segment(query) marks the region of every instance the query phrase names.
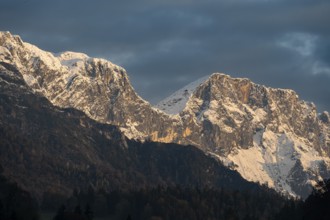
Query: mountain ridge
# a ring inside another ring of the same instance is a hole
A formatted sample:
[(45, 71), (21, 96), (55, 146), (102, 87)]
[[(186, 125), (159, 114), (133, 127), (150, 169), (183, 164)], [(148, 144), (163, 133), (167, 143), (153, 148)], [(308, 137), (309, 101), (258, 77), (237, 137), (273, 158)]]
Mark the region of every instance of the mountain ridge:
[[(21, 71), (24, 78), (33, 91), (44, 96), (56, 106), (75, 108), (84, 112), (90, 117), (100, 122), (119, 126), (121, 131), (131, 139), (148, 140), (169, 143), (190, 144), (198, 147), (206, 153), (214, 156), (230, 167), (239, 171), (243, 177), (251, 181), (265, 183), (281, 192), (287, 192), (293, 195), (306, 196), (314, 182), (320, 178), (329, 176), (330, 132), (327, 113), (322, 114), (322, 121), (318, 116), (315, 105), (300, 100), (295, 92), (291, 90), (275, 89), (256, 84), (247, 79), (237, 78), (232, 78), (224, 74), (213, 74), (202, 83), (194, 86), (188, 93), (183, 93), (184, 97), (178, 97), (184, 101), (176, 115), (167, 114), (153, 107), (137, 95), (131, 85), (125, 70), (103, 59), (91, 58), (79, 53), (70, 52), (54, 55), (48, 52), (44, 52), (29, 44), (23, 43), (21, 39), (13, 36), (8, 33), (0, 33), (0, 60), (14, 65)], [(252, 156), (259, 161), (255, 165)], [(251, 158), (244, 162), (243, 158)]]

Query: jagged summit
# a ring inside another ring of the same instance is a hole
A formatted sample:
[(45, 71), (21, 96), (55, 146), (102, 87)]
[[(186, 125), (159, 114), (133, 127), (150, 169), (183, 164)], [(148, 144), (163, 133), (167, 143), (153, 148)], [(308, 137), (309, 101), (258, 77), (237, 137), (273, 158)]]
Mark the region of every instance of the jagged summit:
[(0, 31), (0, 37), (3, 38), (13, 39), (14, 40), (18, 43), (23, 44), (23, 42), (20, 36), (18, 35), (13, 35), (9, 32), (11, 31)]
[[(172, 123), (172, 119), (168, 116), (156, 109), (152, 108), (150, 104), (137, 95), (130, 83), (125, 69), (104, 59), (98, 58), (92, 58), (82, 53), (70, 52), (69, 51), (57, 54), (44, 51), (35, 46), (24, 42), (18, 37), (13, 36), (8, 32), (0, 32), (0, 49), (2, 60), (14, 65), (19, 69), (28, 85), (36, 92), (42, 94), (55, 105), (62, 107), (72, 107), (84, 112), (90, 117), (100, 122), (118, 125), (128, 138), (144, 139), (157, 130), (154, 121), (164, 120), (169, 122), (163, 123)], [(142, 115), (152, 118), (150, 122), (145, 124)], [(161, 131), (156, 136), (157, 138), (162, 136)]]
[(182, 111), (183, 111), (190, 97), (202, 84), (206, 84), (211, 82), (214, 81), (218, 81), (221, 79), (219, 78), (238, 80), (250, 81), (249, 79), (245, 78), (232, 78), (228, 75), (223, 73), (213, 73), (213, 74), (202, 77), (178, 90), (168, 97), (158, 103), (155, 107), (167, 113), (168, 114), (174, 114), (172, 115), (178, 114)]
[[(289, 93), (298, 98), (298, 96), (293, 90), (289, 89), (270, 88), (265, 86), (253, 83), (250, 79), (246, 78), (232, 78), (230, 75), (222, 73), (215, 73), (203, 77), (189, 84), (175, 92), (173, 94), (156, 104), (155, 107), (169, 114), (178, 114), (183, 111), (187, 104), (189, 99), (192, 95), (200, 90), (208, 88), (209, 90), (216, 88), (221, 90), (222, 88), (226, 90), (229, 87), (233, 92), (237, 92), (238, 86), (242, 93), (242, 94), (237, 93), (237, 98), (244, 102), (248, 102), (249, 96), (248, 91), (251, 86), (257, 87), (261, 90), (280, 91), (284, 93)], [(245, 86), (239, 86), (244, 84)], [(201, 91), (198, 92), (201, 93)]]
[(256, 182), (265, 183), (279, 191), (294, 195), (307, 196), (312, 184), (322, 178), (330, 177), (330, 134), (329, 113), (318, 114), (315, 105), (301, 100), (293, 90), (271, 88), (256, 84), (245, 78), (233, 78), (228, 75), (217, 73), (194, 82), (175, 93), (156, 106), (164, 111), (154, 108), (136, 94), (129, 81), (126, 71), (122, 68), (104, 59), (92, 58), (80, 53), (66, 52), (54, 55), (22, 41), (19, 37), (15, 37), (8, 33), (2, 32), (0, 36), (0, 65), (10, 65), (15, 67), (33, 91), (44, 96), (56, 106), (75, 108), (84, 112), (91, 118), (100, 122), (119, 126), (121, 130), (128, 138), (194, 145), (210, 155), (214, 156), (233, 169), (237, 170), (245, 179)]

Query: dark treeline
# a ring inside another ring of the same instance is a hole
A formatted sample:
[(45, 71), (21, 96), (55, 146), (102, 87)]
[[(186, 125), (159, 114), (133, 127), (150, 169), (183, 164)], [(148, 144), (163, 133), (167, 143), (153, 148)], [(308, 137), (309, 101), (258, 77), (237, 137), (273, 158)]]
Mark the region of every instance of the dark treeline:
[(192, 220), (216, 219), (233, 220), (266, 219), (269, 220), (274, 219), (289, 220), (330, 220), (330, 180), (318, 183), (313, 192), (305, 201), (289, 199), (280, 195), (272, 190), (265, 187), (258, 191), (252, 193), (247, 191), (229, 190), (220, 189), (220, 190), (204, 188), (204, 189), (193, 188), (173, 187), (167, 188), (161, 187), (150, 189), (144, 189), (133, 191), (115, 191), (108, 193), (100, 191), (95, 193), (91, 188), (85, 192), (79, 192), (75, 190), (72, 196), (63, 203), (58, 210), (54, 220), (80, 219), (92, 220), (93, 218), (100, 217), (113, 220), (121, 219), (142, 220), (146, 220), (150, 219), (157, 220), (183, 220), (187, 219)]
[(1, 175), (3, 169), (0, 164), (0, 220), (35, 220), (39, 219), (38, 208), (37, 202), (33, 199), (29, 193), (19, 188), (17, 184), (9, 182), (6, 178)]
[(183, 220), (216, 219), (221, 220), (240, 219), (244, 220), (253, 219), (279, 219), (284, 220), (288, 219), (293, 220), (297, 219), (312, 220), (326, 220), (330, 219), (330, 181), (323, 182), (318, 185), (310, 196), (304, 201), (287, 199), (276, 193), (272, 190), (266, 190), (252, 193), (233, 190), (223, 190), (175, 187), (165, 188), (161, 187), (150, 189), (142, 189), (134, 191), (120, 191), (118, 190), (110, 192), (100, 191), (96, 192), (91, 188), (86, 191), (82, 191), (74, 190), (73, 194), (69, 198), (64, 200), (58, 197), (57, 203), (62, 202), (54, 211), (54, 202), (55, 197), (46, 197), (42, 206), (39, 209), (35, 200), (33, 200), (29, 193), (21, 189), (15, 184), (8, 182), (4, 177), (0, 176), (0, 220), (39, 220), (39, 210), (55, 212), (53, 220), (89, 220), (102, 218), (113, 220), (126, 219), (137, 220), (141, 219), (146, 220), (150, 219), (157, 220), (173, 220), (178, 219)]
[(276, 219), (282, 208), (289, 205), (295, 207), (299, 205), (299, 202), (286, 199), (276, 193), (272, 190), (253, 193), (243, 192), (238, 191), (190, 188), (184, 188), (178, 187), (165, 188), (161, 187), (150, 189), (143, 189), (136, 191), (114, 191), (109, 193), (103, 192), (94, 193), (91, 189), (86, 192), (78, 192), (75, 190), (73, 194), (64, 204), (60, 206), (54, 219), (57, 220), (72, 219), (73, 215), (77, 219), (91, 219), (94, 217), (100, 217), (114, 220), (125, 219), (142, 220), (154, 219), (173, 220), (178, 219), (182, 220), (187, 219), (193, 220), (206, 219), (224, 219), (228, 220), (233, 219)]
[(319, 183), (314, 189), (312, 194), (308, 197), (304, 203), (303, 207), (304, 219), (326, 220), (330, 220), (330, 179), (327, 180)]
[(311, 195), (303, 202), (302, 201), (298, 203), (290, 202), (286, 203), (279, 213), (276, 215), (276, 219), (287, 220), (329, 220), (330, 218), (330, 179), (323, 182), (319, 182), (315, 187)]

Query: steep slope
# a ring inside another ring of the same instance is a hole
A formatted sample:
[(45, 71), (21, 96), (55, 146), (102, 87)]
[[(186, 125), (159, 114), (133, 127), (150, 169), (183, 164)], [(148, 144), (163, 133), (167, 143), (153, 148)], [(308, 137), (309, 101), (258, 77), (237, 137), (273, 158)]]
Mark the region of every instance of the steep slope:
[[(306, 197), (310, 191), (309, 185), (315, 183), (321, 176), (329, 178), (329, 167), (330, 163), (329, 156), (330, 151), (329, 135), (329, 114), (325, 112), (318, 116), (315, 105), (300, 100), (295, 92), (291, 90), (269, 88), (255, 84), (247, 79), (232, 78), (227, 75), (218, 73), (212, 75), (192, 92), (184, 108), (179, 114), (183, 122), (183, 127), (192, 128), (190, 135), (186, 137), (211, 154), (217, 157), (230, 167), (239, 171), (244, 178), (255, 182), (266, 183), (279, 191), (287, 192), (293, 195), (297, 194)], [(169, 105), (166, 112), (171, 112)], [(172, 102), (168, 98), (166, 102)]]
[(45, 196), (56, 194), (71, 195), (73, 188), (86, 189), (90, 186), (96, 190), (102, 189), (109, 190), (117, 189), (126, 190), (133, 190), (158, 186), (181, 186), (219, 188), (242, 190), (259, 190), (259, 186), (243, 179), (237, 172), (230, 170), (219, 163), (214, 159), (207, 156), (203, 151), (191, 146), (182, 146), (175, 144), (167, 144), (148, 142), (142, 143), (126, 139), (121, 133), (117, 127), (96, 122), (77, 110), (69, 108), (64, 109), (54, 106), (45, 98), (35, 93), (26, 85), (20, 72), (13, 65), (0, 61), (0, 158), (3, 175), (10, 180), (18, 183), (20, 187), (30, 192), (40, 200)]
[(0, 61), (11, 65), (18, 69), (23, 76), (25, 81), (35, 93), (45, 96), (52, 104), (65, 108), (71, 107), (82, 111), (90, 117), (100, 122), (119, 126), (121, 131), (130, 139), (137, 139), (197, 146), (208, 154), (221, 160), (228, 166), (239, 171), (244, 178), (255, 182), (266, 183), (279, 191), (295, 195), (307, 196), (311, 185), (320, 178), (329, 176), (330, 135), (329, 114), (325, 112), (319, 116), (314, 105), (300, 100), (295, 92), (290, 90), (268, 88), (264, 86), (255, 84), (247, 79), (235, 79), (223, 74), (215, 74), (192, 83), (156, 106), (162, 110), (154, 108), (136, 94), (130, 84), (125, 70), (103, 59), (91, 58), (84, 54), (71, 52), (66, 52), (55, 55), (41, 50), (34, 46), (24, 42), (17, 36), (13, 36), (9, 33), (0, 32)]

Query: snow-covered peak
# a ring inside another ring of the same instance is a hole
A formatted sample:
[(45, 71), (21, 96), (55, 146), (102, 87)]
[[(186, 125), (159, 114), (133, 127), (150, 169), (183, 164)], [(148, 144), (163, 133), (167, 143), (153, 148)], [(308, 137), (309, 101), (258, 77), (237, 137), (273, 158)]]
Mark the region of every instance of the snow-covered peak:
[(155, 107), (165, 112), (165, 113), (175, 115), (173, 114), (178, 114), (182, 111), (183, 111), (193, 93), (203, 84), (207, 84), (211, 83), (212, 84), (213, 82), (218, 83), (223, 80), (224, 81), (228, 80), (228, 83), (231, 84), (231, 81), (235, 81), (239, 82), (242, 81), (252, 83), (249, 79), (245, 78), (233, 78), (226, 74), (222, 73), (213, 73), (213, 74), (205, 76), (193, 82), (178, 90), (168, 97), (158, 103)]
[(47, 66), (47, 69), (56, 70), (60, 69), (62, 66), (60, 62), (52, 53), (44, 51), (33, 45), (22, 41), (20, 37), (16, 35), (13, 35), (9, 32), (0, 32), (0, 45), (10, 51), (10, 53), (13, 59), (11, 61), (15, 64), (17, 68), (22, 70), (29, 71), (33, 69), (37, 66), (41, 67), (42, 65)]
[[(15, 44), (22, 44), (23, 41), (21, 40), (20, 36), (16, 35), (12, 35), (9, 31), (0, 31), (0, 39), (3, 41), (10, 41)], [(3, 43), (2, 41), (1, 43)]]
[[(93, 58), (81, 53), (68, 51), (56, 54), (41, 50), (36, 46), (23, 42), (19, 37), (11, 35), (9, 32), (0, 32), (0, 61), (13, 65), (22, 74), (24, 79), (28, 85), (33, 91), (43, 95), (55, 105), (66, 108), (70, 107), (75, 108), (84, 112), (90, 117), (100, 122), (113, 124), (119, 126), (126, 136), (133, 138), (149, 137), (152, 132), (155, 137), (164, 136), (167, 134), (157, 133), (159, 129), (154, 126), (160, 119), (169, 124), (173, 124), (174, 119), (157, 109), (152, 108), (150, 104), (137, 95), (130, 83), (125, 69), (103, 58)], [(147, 122), (152, 120), (152, 124)]]
[(165, 99), (158, 103), (155, 107), (167, 113), (168, 114), (177, 114), (181, 112), (185, 107), (187, 102), (189, 99), (191, 95), (196, 89), (199, 86), (206, 81), (209, 77), (209, 75), (201, 78), (187, 85), (181, 89), (177, 91)]

